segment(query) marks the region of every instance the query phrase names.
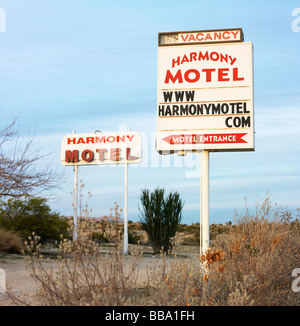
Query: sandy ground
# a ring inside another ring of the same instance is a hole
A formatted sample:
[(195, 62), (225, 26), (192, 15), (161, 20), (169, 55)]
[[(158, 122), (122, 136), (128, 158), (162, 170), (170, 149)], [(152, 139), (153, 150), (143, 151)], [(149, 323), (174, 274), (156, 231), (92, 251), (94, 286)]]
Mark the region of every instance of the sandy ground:
[[(39, 286), (35, 279), (31, 275), (30, 266), (24, 257), (20, 255), (10, 254), (0, 254), (0, 268), (5, 270), (6, 284), (7, 290), (20, 298), (25, 298), (26, 302), (32, 305), (38, 305), (35, 299), (35, 293)], [(140, 287), (147, 283), (149, 269), (161, 263), (161, 257), (158, 257), (151, 254), (151, 248), (149, 251), (140, 258), (138, 262), (138, 283)], [(178, 254), (184, 257), (192, 257), (199, 254), (197, 247), (189, 247), (187, 248), (182, 248)], [(8, 306), (15, 305), (8, 299), (6, 295), (0, 293), (0, 306)], [(126, 255), (125, 258), (128, 263), (128, 266), (131, 266), (134, 259), (137, 259), (130, 255)], [(53, 259), (50, 259), (50, 262), (46, 262), (45, 265), (50, 264), (56, 266)]]
[[(4, 269), (6, 278), (6, 285), (7, 289), (18, 296), (22, 296), (23, 293), (31, 297), (33, 296), (37, 288), (37, 285), (34, 279), (30, 276), (31, 273), (24, 258), (22, 256), (13, 254), (9, 255), (5, 254), (0, 256), (0, 268)], [(12, 305), (5, 295), (0, 293), (0, 305), (3, 306), (8, 305)]]

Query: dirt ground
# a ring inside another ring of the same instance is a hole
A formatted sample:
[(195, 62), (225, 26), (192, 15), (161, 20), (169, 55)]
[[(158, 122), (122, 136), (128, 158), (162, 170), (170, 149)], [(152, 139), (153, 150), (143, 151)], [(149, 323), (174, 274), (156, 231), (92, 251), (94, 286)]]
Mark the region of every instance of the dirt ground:
[[(18, 297), (25, 300), (28, 303), (32, 305), (38, 305), (34, 297), (35, 292), (38, 288), (39, 285), (31, 275), (30, 267), (24, 256), (13, 254), (0, 254), (0, 268), (4, 269), (6, 278), (6, 286), (9, 291)], [(162, 257), (151, 254), (151, 248), (144, 248), (144, 252), (138, 263), (138, 284), (141, 286), (146, 283), (149, 269), (153, 267), (153, 263), (160, 263)], [(199, 254), (199, 247), (186, 246), (188, 247), (179, 247), (176, 252), (179, 257), (189, 258)], [(15, 305), (9, 300), (5, 294), (0, 293), (0, 306), (8, 306)], [(124, 260), (130, 264), (136, 258), (131, 255), (126, 255)], [(45, 267), (48, 263), (55, 267), (55, 261), (51, 258), (49, 262), (45, 262)]]
[[(22, 256), (14, 254), (4, 254), (0, 256), (0, 268), (4, 269), (6, 278), (6, 286), (8, 290), (13, 292), (18, 296), (28, 295), (29, 297), (33, 296), (36, 289), (37, 289), (37, 285), (34, 279), (30, 276), (30, 271), (25, 260)], [(12, 305), (11, 303), (4, 294), (0, 293), (0, 305), (3, 306), (8, 305)]]

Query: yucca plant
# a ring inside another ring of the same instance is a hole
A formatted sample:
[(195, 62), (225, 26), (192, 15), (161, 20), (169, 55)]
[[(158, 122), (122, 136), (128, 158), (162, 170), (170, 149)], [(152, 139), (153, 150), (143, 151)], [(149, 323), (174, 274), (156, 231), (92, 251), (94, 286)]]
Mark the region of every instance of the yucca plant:
[(142, 193), (140, 199), (142, 207), (138, 207), (141, 214), (140, 220), (148, 236), (151, 245), (155, 253), (158, 253), (162, 251), (165, 253), (171, 253), (172, 247), (171, 240), (175, 235), (182, 218), (183, 201), (181, 200), (180, 195), (176, 192), (172, 192), (167, 196), (165, 198), (165, 192), (164, 188), (156, 188), (152, 193), (147, 189), (142, 190)]

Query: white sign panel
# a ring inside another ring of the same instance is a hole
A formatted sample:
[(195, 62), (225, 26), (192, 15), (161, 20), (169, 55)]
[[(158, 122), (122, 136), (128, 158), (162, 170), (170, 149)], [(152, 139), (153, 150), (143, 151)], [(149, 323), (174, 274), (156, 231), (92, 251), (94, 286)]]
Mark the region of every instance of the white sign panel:
[(95, 133), (75, 134), (70, 134), (65, 136), (62, 141), (61, 148), (61, 159), (62, 165), (90, 165), (95, 164), (99, 165), (108, 164), (137, 163), (141, 163), (141, 138), (139, 134), (135, 132), (128, 131), (128, 132)]
[(253, 50), (252, 43), (237, 42), (235, 43), (224, 43), (199, 45), (191, 44), (184, 46), (162, 46), (158, 48), (158, 68), (157, 123), (157, 151), (204, 150), (228, 151), (243, 150), (254, 150), (253, 84)]

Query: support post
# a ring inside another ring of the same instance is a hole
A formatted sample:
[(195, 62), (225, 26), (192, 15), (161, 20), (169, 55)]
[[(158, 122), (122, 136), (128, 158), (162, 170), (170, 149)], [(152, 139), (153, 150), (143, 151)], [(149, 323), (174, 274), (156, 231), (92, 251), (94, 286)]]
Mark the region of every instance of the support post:
[[(127, 157), (124, 166), (124, 237), (123, 252), (124, 254), (128, 254), (128, 166)], [(128, 127), (128, 131), (130, 131), (130, 127)]]
[(202, 253), (203, 254), (208, 250), (209, 246), (209, 151), (205, 150), (202, 153), (202, 165), (201, 188), (201, 203), (202, 231), (202, 235), (201, 239), (202, 243), (201, 247)]
[(77, 216), (78, 198), (78, 165), (74, 165), (74, 182), (73, 197), (74, 201), (73, 206), (73, 216), (74, 226), (73, 237), (73, 241), (78, 239), (77, 226)]
[(200, 244), (199, 242), (200, 250), (200, 258), (203, 254), (202, 245), (202, 240), (203, 236), (202, 231), (203, 231), (202, 224), (202, 156), (201, 151), (199, 151), (200, 159), (200, 194), (199, 198), (200, 208), (200, 217), (199, 232)]
[(123, 248), (124, 254), (128, 254), (128, 214), (127, 210), (128, 202), (127, 204), (128, 192), (128, 165), (127, 161), (124, 165), (124, 246)]

